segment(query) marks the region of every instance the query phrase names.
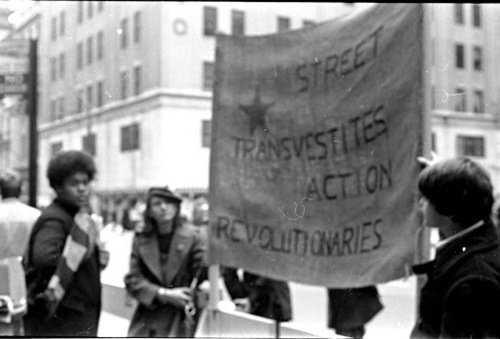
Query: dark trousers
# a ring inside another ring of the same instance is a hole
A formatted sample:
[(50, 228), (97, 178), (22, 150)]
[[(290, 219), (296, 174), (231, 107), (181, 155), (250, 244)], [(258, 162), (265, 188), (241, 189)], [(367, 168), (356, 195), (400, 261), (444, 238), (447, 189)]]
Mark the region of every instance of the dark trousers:
[(74, 336), (97, 337), (98, 326), (100, 311), (96, 308), (88, 308), (84, 313), (63, 307), (59, 307), (55, 315), (50, 319), (45, 319), (46, 315), (46, 312), (42, 313), (41, 312), (29, 311), (24, 320), (25, 330), (25, 336), (41, 336), (45, 337), (62, 336), (66, 336), (70, 337)]

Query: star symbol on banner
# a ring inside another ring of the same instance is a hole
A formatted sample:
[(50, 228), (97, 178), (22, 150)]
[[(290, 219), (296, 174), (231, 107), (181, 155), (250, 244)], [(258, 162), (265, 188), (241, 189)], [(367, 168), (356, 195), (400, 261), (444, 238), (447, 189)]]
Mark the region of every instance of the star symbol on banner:
[(261, 88), (257, 87), (255, 96), (253, 102), (249, 105), (239, 105), (239, 108), (249, 117), (250, 121), (250, 133), (253, 135), (256, 129), (260, 127), (264, 132), (269, 132), (265, 121), (265, 117), (269, 108), (274, 105), (274, 103), (266, 104), (261, 101), (260, 93), (260, 89)]

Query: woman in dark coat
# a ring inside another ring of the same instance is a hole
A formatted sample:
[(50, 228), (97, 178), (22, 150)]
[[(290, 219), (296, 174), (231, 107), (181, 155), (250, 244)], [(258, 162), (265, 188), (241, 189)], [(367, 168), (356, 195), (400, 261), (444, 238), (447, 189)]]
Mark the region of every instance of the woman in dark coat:
[(191, 288), (194, 280), (200, 282), (206, 278), (206, 239), (202, 230), (192, 225), (180, 221), (179, 215), (181, 199), (175, 195), (166, 187), (151, 188), (148, 193), (145, 215), (145, 227), (143, 232), (135, 234), (130, 261), (130, 270), (125, 279), (126, 289), (139, 303), (131, 321), (127, 336), (142, 337), (192, 337), (197, 317), (190, 318), (185, 311), (186, 307), (194, 301)]

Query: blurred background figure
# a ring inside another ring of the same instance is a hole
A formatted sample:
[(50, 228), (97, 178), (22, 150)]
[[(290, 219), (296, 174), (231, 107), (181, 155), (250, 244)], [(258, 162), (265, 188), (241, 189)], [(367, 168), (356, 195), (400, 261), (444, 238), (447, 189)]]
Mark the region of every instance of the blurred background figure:
[(149, 190), (144, 215), (144, 228), (142, 232), (136, 233), (133, 241), (129, 272), (125, 277), (125, 284), (128, 293), (138, 301), (138, 306), (131, 321), (128, 332), (128, 336), (139, 337), (193, 337), (200, 310), (196, 310), (195, 289), (197, 285), (206, 279), (206, 238), (199, 228), (187, 223), (183, 222), (180, 216), (180, 207), (182, 200), (166, 187), (154, 187)]
[(4, 258), (14, 256), (22, 256), (27, 246), (30, 232), (35, 222), (41, 213), (38, 209), (28, 206), (19, 199), (21, 192), (22, 182), (19, 174), (11, 169), (0, 173), (0, 192), (1, 196), (0, 207), (0, 258)]
[[(19, 198), (21, 193), (22, 181), (19, 174), (11, 169), (0, 173), (0, 193), (1, 197), (0, 206), (0, 264), (3, 268), (12, 265), (17, 265), (18, 276), (0, 274), (0, 285), (3, 291), (0, 297), (0, 335), (23, 335), (24, 331), (22, 321), (22, 316), (26, 310), (24, 306), (22, 308), (22, 313), (15, 314), (14, 309), (19, 309), (18, 305), (21, 301), (18, 297), (26, 297), (24, 288), (16, 290), (16, 287), (25, 286), (25, 279), (21, 264), (21, 258), (26, 250), (31, 230), (40, 213), (38, 209), (29, 206), (23, 203)], [(14, 272), (11, 268), (8, 272)], [(16, 256), (18, 260), (14, 259)]]
[(237, 309), (251, 314), (275, 320), (278, 322), (284, 322), (292, 320), (292, 312), (291, 299), (289, 287), (287, 282), (272, 279), (247, 272), (244, 271), (241, 278), (237, 269), (225, 267), (223, 270), (223, 278), (227, 289)]
[(354, 338), (363, 338), (366, 324), (378, 313), (383, 309), (376, 286), (367, 286), (360, 288), (341, 289), (333, 288), (328, 289), (328, 327), (335, 330), (336, 334)]

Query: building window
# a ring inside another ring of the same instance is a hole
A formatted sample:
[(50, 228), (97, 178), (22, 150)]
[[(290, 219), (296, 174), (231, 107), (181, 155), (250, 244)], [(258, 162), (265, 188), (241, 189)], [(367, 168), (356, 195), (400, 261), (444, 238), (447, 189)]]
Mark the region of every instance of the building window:
[(484, 113), (485, 111), (484, 95), (482, 90), (475, 90), (474, 93), (474, 97), (473, 112), (476, 113)]
[(97, 34), (97, 59), (100, 60), (102, 59), (103, 55), (104, 36), (104, 35), (103, 31), (99, 31)]
[(473, 51), (473, 66), (474, 70), (478, 71), (482, 71), (482, 48), (478, 46), (474, 46)]
[(103, 104), (103, 83), (102, 81), (98, 81), (96, 87), (96, 97), (97, 95), (96, 105), (97, 107), (101, 107)]
[(140, 65), (136, 66), (135, 66), (133, 71), (134, 75), (134, 95), (138, 95), (141, 94), (142, 88), (141, 89), (142, 81), (141, 83), (142, 77), (142, 69)]
[(279, 16), (277, 22), (278, 26), (277, 31), (280, 32), (288, 31), (290, 28), (290, 18)]
[(436, 152), (437, 147), (436, 149), (436, 146), (437, 141), (436, 138), (437, 138), (435, 133), (431, 133), (431, 150), (435, 152)]
[(204, 8), (203, 6), (204, 28), (204, 35), (209, 36), (215, 35), (215, 34), (217, 30), (217, 8), (213, 7), (209, 7), (205, 6)]
[(457, 3), (454, 4), (455, 23), (458, 24), (464, 24), (464, 11), (463, 4)]
[(65, 74), (65, 54), (63, 53), (61, 53), (59, 57), (59, 75), (60, 79), (63, 79)]
[(58, 118), (63, 118), (64, 116), (65, 110), (65, 106), (64, 97), (60, 97), (59, 100), (58, 114)]
[(57, 117), (57, 103), (56, 99), (51, 99), (49, 105), (49, 121), (52, 121), (56, 119)]
[(214, 68), (214, 64), (211, 62), (204, 62), (203, 65), (203, 90), (210, 91), (211, 91), (213, 86)]
[(77, 16), (77, 20), (78, 24), (81, 24), (83, 21), (83, 5), (84, 5), (83, 1), (79, 1), (78, 3)]
[(457, 135), (457, 156), (464, 156), (485, 157), (485, 150), (484, 137), (480, 136), (478, 137), (459, 135)]
[(83, 65), (83, 43), (81, 42), (80, 41), (77, 45), (77, 69), (82, 69)]
[(211, 121), (209, 120), (203, 120), (202, 123), (202, 147), (206, 148), (210, 148), (211, 142)]
[(89, 85), (87, 87), (87, 97), (86, 104), (87, 102), (86, 110), (89, 110), (93, 108), (93, 94), (92, 87), (93, 86)]
[(134, 41), (135, 43), (139, 43), (141, 38), (142, 24), (142, 15), (140, 11), (136, 11), (134, 15)]
[(58, 141), (56, 142), (52, 142), (50, 145), (50, 152), (51, 156), (55, 156), (54, 155), (62, 150), (63, 150), (63, 145), (62, 141)]
[(77, 92), (77, 113), (82, 113), (84, 110), (84, 102), (83, 93), (83, 89), (78, 89)]
[(128, 92), (128, 72), (126, 71), (122, 71), (120, 74), (121, 93), (121, 99), (123, 100), (127, 98)]
[(465, 90), (462, 88), (456, 88), (455, 100), (455, 111), (460, 112), (466, 112), (467, 108), (466, 95)]
[(121, 27), (121, 47), (122, 49), (126, 49), (127, 47), (127, 36), (128, 24), (128, 20), (129, 19), (125, 18), (121, 20), (120, 29)]
[(472, 5), (473, 17), (473, 26), (476, 27), (481, 27), (481, 8), (479, 4), (474, 4)]
[(310, 28), (315, 26), (315, 22), (311, 20), (303, 20), (303, 28)]
[(87, 64), (90, 65), (92, 64), (93, 56), (93, 37), (91, 36), (87, 38)]
[(86, 152), (92, 156), (96, 156), (96, 137), (95, 133), (88, 133), (82, 137), (82, 150)]
[(51, 20), (51, 40), (54, 41), (56, 40), (57, 36), (57, 18), (55, 17), (54, 16)]
[(88, 8), (87, 8), (88, 10), (87, 15), (89, 19), (93, 17), (93, 2), (91, 1), (86, 2), (88, 3)]
[(64, 36), (65, 34), (65, 13), (63, 10), (60, 14), (60, 36)]
[(455, 47), (456, 67), (460, 69), (463, 69), (465, 66), (465, 54), (464, 45), (460, 44), (456, 44)]
[(97, 8), (98, 12), (101, 12), (103, 10), (104, 2), (105, 1), (98, 1), (97, 4)]
[(232, 34), (236, 36), (244, 36), (245, 34), (245, 13), (242, 11), (236, 10), (232, 10)]
[(51, 81), (56, 81), (57, 75), (57, 59), (54, 57), (53, 56), (50, 60), (50, 71), (51, 77), (50, 75)]
[(128, 151), (135, 150), (139, 149), (140, 145), (139, 138), (140, 137), (139, 124), (134, 122), (133, 124), (126, 126), (121, 127), (121, 151)]

